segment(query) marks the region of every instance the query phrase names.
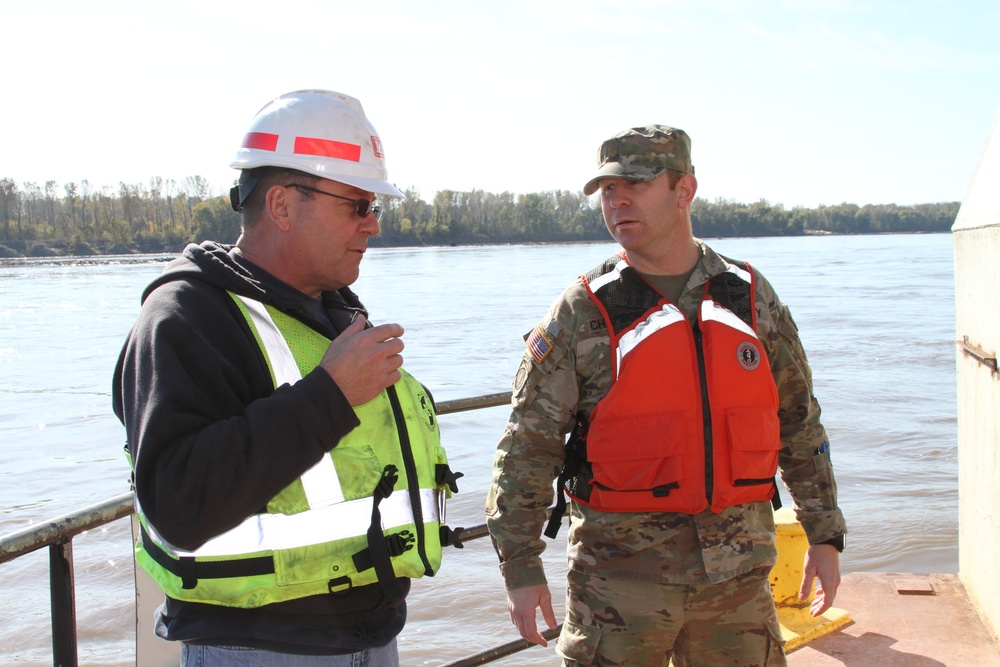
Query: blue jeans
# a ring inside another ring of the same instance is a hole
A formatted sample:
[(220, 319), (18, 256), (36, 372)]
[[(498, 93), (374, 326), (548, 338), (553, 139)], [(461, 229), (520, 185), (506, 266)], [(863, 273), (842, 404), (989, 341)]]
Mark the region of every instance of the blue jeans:
[(279, 653), (254, 648), (192, 645), (182, 642), (180, 667), (399, 667), (397, 644), (394, 638), (390, 643), (383, 647), (362, 650), (356, 653), (331, 656), (316, 656)]

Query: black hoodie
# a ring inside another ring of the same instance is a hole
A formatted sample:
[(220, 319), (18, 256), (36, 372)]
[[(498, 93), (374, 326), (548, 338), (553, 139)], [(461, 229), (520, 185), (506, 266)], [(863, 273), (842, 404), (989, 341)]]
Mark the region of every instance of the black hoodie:
[[(292, 288), (246, 260), (233, 247), (208, 242), (188, 246), (142, 294), (142, 308), (119, 357), (114, 376), (113, 410), (125, 427), (128, 447), (135, 467), (135, 492), (146, 516), (164, 539), (183, 550), (193, 550), (263, 509), (270, 499), (312, 466), (359, 423), (351, 406), (328, 374), (318, 367), (294, 384), (274, 388), (265, 358), (229, 291), (271, 304), (332, 339), (358, 315), (368, 316), (356, 295), (348, 288), (324, 293), (316, 300)], [(388, 643), (402, 629), (405, 618), (404, 598), (386, 600), (377, 584), (334, 595), (319, 596), (248, 610), (167, 600), (158, 612), (157, 634), (167, 639), (213, 644), (245, 645), (292, 653), (339, 654)]]

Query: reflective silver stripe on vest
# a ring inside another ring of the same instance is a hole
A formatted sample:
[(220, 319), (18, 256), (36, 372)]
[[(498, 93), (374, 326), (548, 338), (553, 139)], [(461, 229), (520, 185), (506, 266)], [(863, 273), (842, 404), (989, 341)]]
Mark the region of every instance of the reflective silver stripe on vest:
[[(264, 551), (275, 551), (303, 547), (366, 534), (371, 522), (372, 497), (345, 502), (339, 505), (310, 510), (292, 515), (276, 514), (264, 514), (252, 516), (235, 528), (212, 539), (193, 552), (182, 551), (170, 546), (147, 524), (147, 528), (151, 538), (166, 551), (176, 557), (234, 556)], [(413, 513), (408, 491), (404, 489), (395, 492), (379, 504), (383, 531), (413, 523)], [(432, 489), (420, 489), (421, 509), (425, 522), (441, 522), (438, 506), (440, 491)]]
[[(701, 313), (702, 321), (717, 321), (740, 331), (756, 339), (757, 335), (753, 329), (731, 311), (720, 306), (715, 301), (706, 301), (701, 304)], [(735, 275), (752, 287), (752, 275), (747, 271), (737, 266), (730, 264), (726, 271)]]
[(751, 273), (735, 265), (731, 264), (727, 267), (727, 272), (735, 275), (742, 279), (745, 283), (752, 284), (752, 278)]
[(711, 300), (702, 301), (701, 308), (701, 315), (702, 321), (717, 321), (725, 325), (738, 330), (756, 339), (756, 333), (746, 323), (730, 310), (723, 307)]
[[(275, 386), (294, 383), (302, 377), (295, 360), (283, 335), (274, 322), (263, 303), (243, 296), (237, 295), (248, 311), (260, 337), (275, 377)], [(317, 508), (344, 502), (344, 497), (341, 484), (334, 465), (329, 456), (324, 456), (319, 462), (300, 477), (306, 497), (311, 508)]]
[(621, 336), (618, 342), (617, 350), (616, 381), (620, 375), (622, 363), (626, 355), (633, 350), (651, 335), (671, 325), (681, 322), (687, 322), (686, 318), (675, 305), (666, 302), (660, 310), (653, 313), (644, 321)]
[(621, 272), (624, 268), (628, 267), (628, 263), (623, 259), (615, 265), (614, 269), (605, 274), (599, 276), (589, 283), (591, 292), (595, 292), (604, 286), (620, 278)]

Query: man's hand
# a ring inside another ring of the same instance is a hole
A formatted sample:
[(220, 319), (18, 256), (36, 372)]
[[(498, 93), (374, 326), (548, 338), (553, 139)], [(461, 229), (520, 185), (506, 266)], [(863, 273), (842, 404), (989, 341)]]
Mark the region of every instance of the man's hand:
[(399, 369), (404, 361), (400, 355), (405, 345), (400, 338), (404, 332), (403, 327), (397, 324), (384, 324), (365, 330), (365, 317), (359, 317), (331, 342), (320, 363), (321, 367), (328, 373), (344, 394), (351, 406), (359, 406), (373, 399), (384, 389), (396, 383), (401, 377)]
[(841, 577), (840, 572), (839, 553), (836, 547), (826, 544), (810, 545), (804, 558), (803, 569), (803, 578), (800, 588), (799, 597), (803, 600), (807, 600), (815, 579), (819, 579), (815, 597), (810, 607), (811, 616), (819, 616), (832, 606), (839, 586)]
[(547, 642), (537, 629), (536, 616), (536, 609), (541, 608), (543, 618), (549, 629), (555, 629), (557, 625), (551, 602), (551, 595), (547, 584), (541, 584), (507, 591), (509, 616), (522, 637), (528, 641), (541, 646), (547, 646)]

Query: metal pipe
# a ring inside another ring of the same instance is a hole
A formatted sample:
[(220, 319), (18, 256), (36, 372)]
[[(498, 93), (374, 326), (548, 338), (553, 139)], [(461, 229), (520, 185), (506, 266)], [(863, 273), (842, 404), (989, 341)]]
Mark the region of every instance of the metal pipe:
[(73, 560), (73, 550), (71, 538), (66, 538), (49, 545), (49, 567), (53, 664), (58, 667), (77, 667), (78, 662), (75, 599), (75, 582)]
[[(488, 663), (535, 646), (536, 645), (524, 639), (518, 639), (464, 658), (444, 665), (444, 667), (471, 667)], [(554, 629), (546, 629), (541, 634), (545, 639), (550, 641), (558, 637), (561, 631), (562, 623)]]
[(488, 536), (488, 531), (486, 523), (467, 528), (459, 528), (458, 538), (461, 543)]
[(447, 414), (483, 408), (493, 407), (510, 404), (512, 392), (506, 392), (488, 395), (444, 401), (436, 405), (438, 415)]
[(25, 554), (70, 538), (81, 533), (130, 515), (133, 511), (133, 493), (127, 492), (81, 510), (52, 519), (8, 534), (0, 538), (0, 564)]

